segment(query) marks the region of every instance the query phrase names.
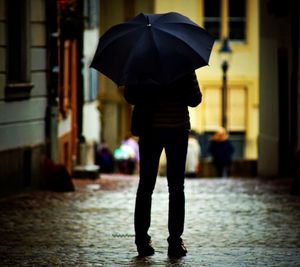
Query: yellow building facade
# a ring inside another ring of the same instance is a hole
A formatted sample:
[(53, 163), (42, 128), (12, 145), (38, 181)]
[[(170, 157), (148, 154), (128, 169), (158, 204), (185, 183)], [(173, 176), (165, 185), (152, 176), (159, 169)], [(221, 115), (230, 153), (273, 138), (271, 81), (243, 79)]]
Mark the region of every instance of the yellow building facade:
[[(228, 119), (228, 130), (232, 133), (237, 132), (244, 133), (245, 139), (244, 158), (249, 159), (257, 159), (257, 147), (259, 104), (259, 88), (258, 84), (259, 78), (258, 16), (258, 0), (253, 1), (246, 0), (245, 29), (246, 41), (230, 41), (232, 52), (228, 72), (228, 109), (227, 113)], [(221, 124), (221, 104), (222, 72), (219, 51), (221, 43), (221, 39), (229, 36), (230, 29), (229, 22), (229, 0), (219, 0), (219, 5), (215, 8), (221, 8), (220, 13), (220, 39), (216, 40), (209, 64), (210, 65), (197, 70), (197, 74), (203, 95), (203, 103), (195, 109), (190, 110), (192, 128), (201, 133), (215, 131)], [(173, 11), (179, 12), (187, 16), (200, 25), (205, 27), (205, 0), (190, 0), (186, 1), (178, 0), (155, 0), (155, 12), (158, 13)]]
[[(240, 0), (244, 5), (244, 17), (233, 16), (230, 10), (233, 5), (229, 0), (156, 0), (152, 1), (146, 0), (126, 1), (120, 0), (101, 0), (101, 29), (102, 33), (114, 24), (122, 22), (142, 12), (149, 13), (162, 13), (174, 11), (185, 15), (198, 24), (205, 27), (206, 23), (212, 23), (214, 31), (218, 34), (208, 66), (197, 70), (197, 75), (203, 96), (203, 103), (196, 108), (190, 109), (191, 125), (199, 134), (211, 133), (221, 126), (222, 116), (222, 72), (219, 51), (222, 38), (229, 37), (235, 26), (235, 21), (240, 21), (244, 27), (244, 40), (229, 40), (232, 52), (227, 75), (228, 79), (228, 108), (227, 112), (228, 122), (228, 129), (233, 136), (236, 132), (243, 136), (243, 159), (257, 159), (257, 146), (259, 110), (259, 66), (258, 27), (259, 19), (258, 0)], [(101, 79), (100, 98), (102, 104), (103, 120), (103, 137), (112, 147), (116, 146), (124, 134), (129, 130), (130, 110), (123, 101), (119, 91), (114, 84), (102, 75)], [(208, 17), (205, 13), (208, 7), (204, 5), (209, 5), (220, 15)]]

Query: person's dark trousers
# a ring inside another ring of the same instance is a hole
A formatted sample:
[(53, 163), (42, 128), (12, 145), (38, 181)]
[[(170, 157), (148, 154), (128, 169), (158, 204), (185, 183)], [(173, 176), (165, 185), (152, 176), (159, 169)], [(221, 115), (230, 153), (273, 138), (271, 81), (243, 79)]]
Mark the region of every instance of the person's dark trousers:
[(224, 169), (224, 164), (222, 163), (215, 163), (215, 166), (218, 178), (219, 177), (223, 177)]
[(184, 183), (186, 158), (188, 138), (188, 130), (156, 130), (139, 137), (140, 162), (140, 179), (136, 197), (135, 216), (134, 220), (136, 237), (135, 241), (137, 245), (148, 241), (152, 238), (148, 235), (148, 231), (151, 221), (151, 212), (152, 194), (155, 187), (156, 180), (158, 173), (159, 161), (163, 148), (165, 148), (167, 163), (167, 176), (169, 191), (169, 219), (168, 223), (169, 235), (168, 242), (180, 242), (184, 228), (185, 206)]
[(215, 166), (216, 166), (217, 176), (220, 177), (227, 177), (228, 175), (228, 173), (229, 167), (227, 166), (223, 163), (216, 163)]

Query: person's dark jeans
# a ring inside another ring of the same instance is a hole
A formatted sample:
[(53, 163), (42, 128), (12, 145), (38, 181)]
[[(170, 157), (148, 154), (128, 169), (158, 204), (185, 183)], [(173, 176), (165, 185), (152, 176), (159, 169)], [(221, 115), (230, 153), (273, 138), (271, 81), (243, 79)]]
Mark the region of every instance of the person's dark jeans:
[(184, 228), (185, 206), (184, 183), (186, 158), (188, 138), (188, 130), (157, 130), (139, 137), (140, 162), (140, 179), (136, 197), (135, 216), (134, 220), (136, 237), (136, 244), (142, 244), (149, 241), (151, 239), (148, 233), (151, 221), (151, 209), (152, 195), (155, 185), (158, 172), (159, 162), (163, 147), (165, 150), (167, 161), (167, 177), (169, 192), (169, 219), (168, 223), (169, 235), (169, 242), (181, 240), (180, 238), (183, 233)]
[(218, 177), (227, 177), (229, 172), (229, 166), (224, 164), (225, 163), (213, 163), (215, 164), (216, 172)]

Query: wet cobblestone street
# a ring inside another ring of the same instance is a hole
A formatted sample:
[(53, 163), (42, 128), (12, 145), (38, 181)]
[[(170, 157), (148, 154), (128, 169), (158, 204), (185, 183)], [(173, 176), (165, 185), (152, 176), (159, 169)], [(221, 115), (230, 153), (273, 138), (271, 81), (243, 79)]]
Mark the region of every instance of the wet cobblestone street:
[(153, 195), (152, 222), (150, 232), (156, 252), (154, 256), (138, 259), (134, 243), (133, 216), (134, 201), (138, 178), (134, 176), (102, 175), (101, 179), (93, 180), (74, 180), (76, 192), (68, 193), (34, 192), (21, 194), (0, 199), (0, 266), (198, 266), (284, 266), (289, 267), (300, 266), (300, 198), (289, 194), (290, 180), (230, 179), (186, 179), (186, 217), (185, 232), (183, 238), (188, 249), (188, 255), (180, 259), (171, 259), (167, 257), (167, 221), (168, 199), (166, 178), (159, 178)]

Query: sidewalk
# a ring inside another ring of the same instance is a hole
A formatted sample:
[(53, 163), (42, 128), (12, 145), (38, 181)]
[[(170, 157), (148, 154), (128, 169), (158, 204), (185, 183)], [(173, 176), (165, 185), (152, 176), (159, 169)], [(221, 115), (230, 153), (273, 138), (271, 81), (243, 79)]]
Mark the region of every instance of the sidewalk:
[(281, 180), (265, 181), (257, 179), (186, 179), (186, 217), (185, 232), (183, 238), (188, 249), (188, 255), (180, 259), (168, 259), (167, 254), (167, 221), (168, 199), (166, 178), (158, 178), (157, 184), (153, 197), (153, 209), (152, 224), (150, 232), (156, 251), (156, 255), (146, 258), (138, 258), (134, 244), (133, 213), (135, 194), (138, 178), (133, 176), (110, 175), (102, 175), (101, 179), (93, 180), (74, 180), (77, 190), (73, 193), (60, 193), (42, 192), (26, 193), (6, 198), (0, 199), (0, 266), (189, 266), (193, 267), (204, 266), (220, 267), (245, 266), (284, 266), (291, 267), (300, 266), (300, 197), (289, 196), (289, 180)]

